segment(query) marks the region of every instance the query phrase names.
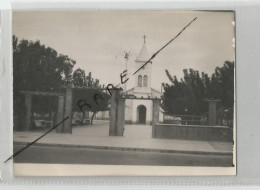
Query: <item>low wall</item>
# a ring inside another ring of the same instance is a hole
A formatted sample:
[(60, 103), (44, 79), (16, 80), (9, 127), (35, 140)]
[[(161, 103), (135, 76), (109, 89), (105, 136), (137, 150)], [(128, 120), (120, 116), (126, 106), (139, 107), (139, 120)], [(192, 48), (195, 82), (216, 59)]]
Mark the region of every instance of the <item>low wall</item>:
[(133, 124), (132, 120), (125, 120), (125, 124)]
[(137, 122), (132, 122), (132, 120), (125, 120), (125, 124), (130, 125), (152, 125), (152, 121), (146, 121), (146, 123), (144, 124), (140, 124)]
[(200, 140), (221, 141), (232, 141), (233, 139), (233, 129), (226, 126), (212, 126), (192, 125), (184, 125), (164, 124), (158, 124), (156, 125), (155, 126), (155, 138), (174, 139), (196, 140)]

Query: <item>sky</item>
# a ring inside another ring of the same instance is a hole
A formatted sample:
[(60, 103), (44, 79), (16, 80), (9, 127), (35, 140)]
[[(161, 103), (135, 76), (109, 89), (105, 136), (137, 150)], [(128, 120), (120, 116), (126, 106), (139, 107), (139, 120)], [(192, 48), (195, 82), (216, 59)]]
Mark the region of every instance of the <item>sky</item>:
[[(234, 34), (234, 12), (186, 11), (69, 11), (37, 11), (31, 12), (25, 11), (13, 12), (13, 34), (17, 36), (19, 40), (23, 39), (32, 40), (40, 40), (41, 43), (54, 49), (60, 54), (67, 55), (76, 61), (75, 69), (79, 68), (84, 69), (86, 73), (91, 72), (93, 77), (100, 79), (100, 83), (106, 85), (110, 83), (115, 85), (120, 83), (120, 74), (125, 68), (124, 51), (130, 52), (130, 56), (128, 62), (128, 71), (129, 75), (134, 72), (134, 68), (135, 60), (139, 53), (143, 45), (144, 41), (143, 36), (146, 35), (146, 46), (148, 51), (151, 56), (182, 30), (190, 21), (197, 17), (196, 21), (191, 24), (179, 37), (165, 48), (153, 59), (151, 85), (154, 89), (161, 90), (161, 83), (171, 83), (165, 73), (166, 68), (172, 75), (176, 75), (178, 79), (183, 78), (183, 69), (192, 68), (210, 74), (214, 73), (215, 68), (223, 66), (226, 60), (231, 61), (235, 61)], [(133, 85), (133, 77), (130, 77), (127, 87), (129, 90)]]

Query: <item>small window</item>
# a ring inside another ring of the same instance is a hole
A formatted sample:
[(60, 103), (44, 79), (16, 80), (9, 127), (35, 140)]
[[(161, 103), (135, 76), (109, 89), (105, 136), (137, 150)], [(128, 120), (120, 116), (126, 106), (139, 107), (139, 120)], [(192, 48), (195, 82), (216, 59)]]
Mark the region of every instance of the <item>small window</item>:
[(143, 86), (146, 87), (147, 87), (148, 78), (146, 74), (143, 78)]
[(138, 77), (138, 87), (142, 87), (142, 76), (140, 74)]

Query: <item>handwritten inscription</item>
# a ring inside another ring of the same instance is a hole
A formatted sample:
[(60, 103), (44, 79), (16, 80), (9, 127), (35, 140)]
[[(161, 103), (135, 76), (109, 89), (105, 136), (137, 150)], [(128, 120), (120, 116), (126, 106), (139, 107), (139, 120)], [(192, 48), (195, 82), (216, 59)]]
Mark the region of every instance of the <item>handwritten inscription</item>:
[(128, 78), (124, 80), (124, 79), (127, 75), (127, 70), (124, 70), (123, 73), (120, 74), (121, 82), (121, 84), (127, 83), (126, 82), (130, 79)]
[(84, 100), (79, 100), (77, 103), (77, 104), (80, 109), (82, 113), (83, 111), (83, 109), (86, 105), (88, 108), (92, 108), (93, 107)]
[[(87, 100), (82, 99), (78, 101), (77, 104), (81, 111), (82, 112), (84, 112), (83, 108), (85, 107), (90, 109), (94, 109), (87, 101)], [(102, 101), (104, 101), (105, 100), (103, 96), (101, 96), (103, 95), (99, 93), (95, 93), (93, 96), (93, 99), (97, 106), (98, 105), (102, 103)], [(116, 90), (114, 89), (118, 90), (119, 88), (114, 87), (114, 85), (112, 84), (108, 84), (106, 88), (106, 89), (110, 95), (111, 97), (112, 95), (112, 90)]]

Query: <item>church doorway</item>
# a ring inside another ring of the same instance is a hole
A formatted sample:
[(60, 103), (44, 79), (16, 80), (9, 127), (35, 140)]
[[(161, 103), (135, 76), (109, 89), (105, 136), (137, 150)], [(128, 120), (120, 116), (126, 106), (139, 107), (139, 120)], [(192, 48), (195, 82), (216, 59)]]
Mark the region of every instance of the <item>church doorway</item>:
[(146, 107), (144, 105), (140, 105), (137, 107), (138, 123), (141, 124), (146, 124)]

